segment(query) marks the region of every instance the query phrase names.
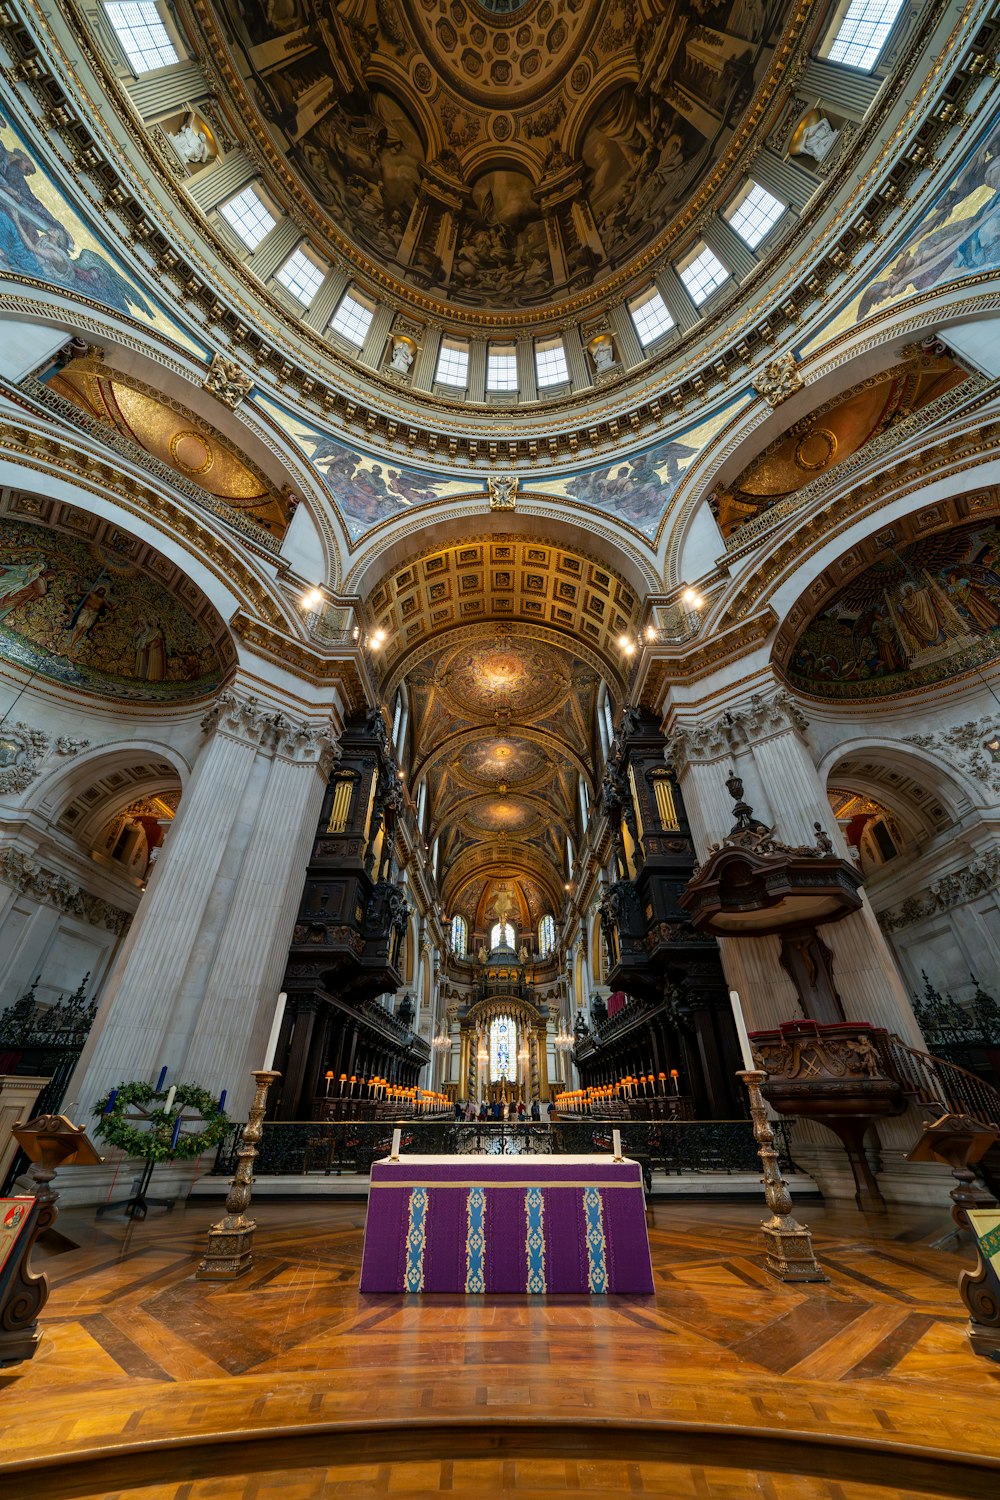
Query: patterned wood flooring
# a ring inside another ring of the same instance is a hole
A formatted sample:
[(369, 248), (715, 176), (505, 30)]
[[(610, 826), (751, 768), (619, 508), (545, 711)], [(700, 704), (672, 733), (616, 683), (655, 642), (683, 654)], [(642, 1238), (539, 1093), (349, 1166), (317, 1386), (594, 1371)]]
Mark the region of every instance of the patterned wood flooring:
[(243, 1282), (221, 1286), (192, 1279), (213, 1208), (198, 1205), (133, 1226), (66, 1213), (59, 1225), (80, 1247), (44, 1259), (53, 1286), (41, 1349), (33, 1362), (0, 1374), (0, 1496), (14, 1500), (309, 1500), (322, 1496), (576, 1496), (763, 1497), (767, 1500), (890, 1500), (1000, 1496), (1000, 1367), (970, 1354), (954, 1282), (967, 1257), (928, 1248), (947, 1226), (938, 1212), (892, 1214), (882, 1222), (810, 1205), (806, 1212), (830, 1284), (782, 1287), (760, 1270), (755, 1232), (761, 1207), (687, 1202), (653, 1206), (649, 1217), (656, 1290), (651, 1298), (362, 1298), (358, 1284), (365, 1205), (341, 1202), (259, 1207), (256, 1268)]

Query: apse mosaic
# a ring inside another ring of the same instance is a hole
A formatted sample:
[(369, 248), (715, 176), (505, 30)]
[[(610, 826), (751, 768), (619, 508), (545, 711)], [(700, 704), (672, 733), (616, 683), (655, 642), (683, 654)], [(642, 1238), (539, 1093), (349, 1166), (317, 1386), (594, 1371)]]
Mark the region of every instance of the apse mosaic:
[(203, 356), (204, 350), (187, 337), (131, 279), (122, 274), (105, 247), (70, 206), (24, 138), (0, 116), (0, 276), (26, 277), (57, 287), (164, 330), (172, 338)]
[[(141, 544), (127, 537), (122, 551), (8, 517), (0, 517), (0, 657), (52, 681), (118, 699), (169, 702), (203, 696), (218, 684), (225, 670), (220, 648), (181, 599), (134, 561), (132, 554)], [(210, 609), (195, 587), (184, 579), (195, 603)], [(177, 570), (157, 554), (150, 554), (171, 575)]]
[(651, 243), (701, 179), (749, 101), (764, 40), (784, 23), (786, 6), (759, 0), (698, 0), (689, 7), (676, 1), (548, 0), (529, 6), (484, 8), (457, 0), (353, 0), (333, 7), (316, 0), (215, 0), (215, 22), (242, 63), (249, 93), (289, 166), (338, 228), (402, 280), (455, 304), (529, 307), (598, 282)]
[(994, 661), (1000, 653), (1000, 524), (990, 522), (957, 528), (887, 552), (856, 579), (840, 590), (804, 630), (793, 649), (786, 671), (793, 685), (814, 696), (843, 700), (878, 698), (934, 684), (981, 664)]
[(1000, 121), (996, 122), (988, 135), (972, 153), (927, 214), (922, 217), (919, 228), (859, 296), (817, 337), (804, 346), (805, 353), (826, 343), (831, 336), (877, 312), (961, 278), (1000, 269)]
[(799, 420), (747, 466), (728, 487), (718, 487), (708, 500), (724, 537), (728, 537), (742, 525), (836, 467), (877, 436), (968, 379), (968, 372), (947, 355), (937, 355), (912, 347), (903, 351), (909, 356), (897, 366), (852, 388)]

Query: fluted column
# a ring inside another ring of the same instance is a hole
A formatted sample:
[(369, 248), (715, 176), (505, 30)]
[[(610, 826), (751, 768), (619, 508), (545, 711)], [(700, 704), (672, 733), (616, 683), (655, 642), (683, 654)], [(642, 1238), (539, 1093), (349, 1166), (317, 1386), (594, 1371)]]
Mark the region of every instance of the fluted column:
[[(317, 759), (329, 742), (327, 730), (294, 724), (252, 698), (227, 689), (202, 723), (206, 738), (183, 795), (179, 811), (104, 993), (99, 1016), (70, 1087), (83, 1112), (106, 1088), (131, 1078), (155, 1078), (162, 1065), (169, 1067), (171, 1080), (228, 1088), (235, 1107), (244, 1107), (248, 1066), (264, 1064), (252, 1048), (265, 1043), (290, 932), (308, 845), (318, 814)], [(275, 752), (298, 736), (297, 758), (276, 769)], [(304, 763), (306, 742), (313, 747), (313, 764)], [(201, 1025), (210, 1027), (203, 1044)]]

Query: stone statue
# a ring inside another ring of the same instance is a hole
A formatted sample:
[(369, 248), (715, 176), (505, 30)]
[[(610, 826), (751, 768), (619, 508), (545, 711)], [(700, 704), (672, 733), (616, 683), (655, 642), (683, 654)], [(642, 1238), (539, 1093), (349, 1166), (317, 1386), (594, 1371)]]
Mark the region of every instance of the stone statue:
[(817, 162), (821, 162), (829, 155), (840, 135), (840, 131), (834, 128), (826, 117), (814, 109), (804, 116), (793, 137), (789, 150), (791, 155), (809, 155)]
[(393, 338), (392, 345), (392, 354), (389, 367), (392, 371), (407, 376), (414, 361), (414, 355), (411, 340), (398, 336)]
[(176, 134), (167, 133), (168, 138), (182, 161), (192, 165), (203, 163), (210, 159), (212, 152), (208, 137), (204, 131), (199, 128), (193, 118), (184, 123)]
[(599, 334), (587, 345), (594, 363), (595, 371), (598, 375), (612, 372), (617, 366), (613, 340), (610, 334)]

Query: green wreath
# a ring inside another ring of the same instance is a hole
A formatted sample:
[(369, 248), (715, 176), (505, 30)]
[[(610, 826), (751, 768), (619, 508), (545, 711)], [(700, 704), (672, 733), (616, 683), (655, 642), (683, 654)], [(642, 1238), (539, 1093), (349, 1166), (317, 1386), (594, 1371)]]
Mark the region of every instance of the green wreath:
[[(120, 1084), (115, 1091), (110, 1090), (94, 1107), (94, 1114), (99, 1118), (93, 1134), (125, 1152), (130, 1157), (154, 1161), (194, 1159), (221, 1141), (229, 1125), (228, 1116), (218, 1110), (218, 1100), (206, 1090), (195, 1085), (183, 1084), (176, 1086), (173, 1109), (169, 1112), (155, 1101), (166, 1101), (168, 1089), (157, 1090), (151, 1082), (135, 1081)], [(202, 1117), (203, 1127), (200, 1131), (182, 1131), (175, 1146), (170, 1147), (178, 1111), (185, 1106)], [(141, 1123), (126, 1117), (126, 1111), (134, 1105), (139, 1112)], [(109, 1112), (107, 1107), (113, 1091), (115, 1096)]]

